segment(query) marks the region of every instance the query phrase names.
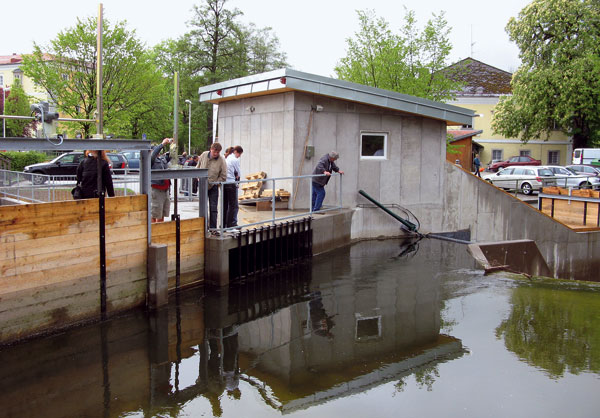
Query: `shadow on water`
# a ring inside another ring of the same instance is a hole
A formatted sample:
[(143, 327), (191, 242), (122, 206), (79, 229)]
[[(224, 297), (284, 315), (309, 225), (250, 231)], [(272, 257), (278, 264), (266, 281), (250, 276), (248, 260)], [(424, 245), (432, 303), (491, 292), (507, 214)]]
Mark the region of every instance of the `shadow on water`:
[[(474, 263), (463, 246), (439, 241), (403, 242), (390, 240), (359, 243), (318, 257), (294, 267), (240, 282), (220, 290), (195, 289), (172, 296), (168, 307), (150, 314), (141, 312), (0, 350), (0, 416), (171, 416), (186, 415), (243, 416), (252, 415), (242, 408), (250, 408), (256, 413), (290, 413), (310, 407), (318, 416), (330, 401), (348, 399), (390, 382), (398, 393), (405, 390), (409, 378), (429, 390), (440, 375), (439, 365), (464, 357), (468, 351), (442, 316), (447, 302), (457, 293), (467, 294), (463, 271), (473, 271)], [(531, 321), (542, 320), (527, 307), (540, 301), (524, 287), (522, 295), (515, 289), (512, 316), (496, 328), (496, 336), (505, 339), (507, 347), (538, 366), (552, 368), (540, 364), (552, 344)], [(596, 362), (592, 369), (597, 370), (597, 353), (563, 366), (585, 368), (582, 362)], [(539, 337), (540, 352), (530, 347), (532, 334)], [(565, 353), (557, 345), (551, 361)], [(595, 345), (584, 338), (576, 341)], [(568, 326), (566, 319), (556, 327)], [(457, 276), (448, 280), (445, 272)], [(582, 321), (582, 327), (595, 325)], [(584, 315), (578, 309), (574, 316)]]

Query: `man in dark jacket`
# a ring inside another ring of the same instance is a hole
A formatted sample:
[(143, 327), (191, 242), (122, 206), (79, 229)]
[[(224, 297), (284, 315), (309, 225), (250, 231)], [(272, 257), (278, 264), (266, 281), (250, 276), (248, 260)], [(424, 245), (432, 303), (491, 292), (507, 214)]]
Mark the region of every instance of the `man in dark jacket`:
[(323, 174), (326, 176), (312, 177), (312, 211), (315, 212), (321, 209), (326, 193), (324, 188), (330, 178), (332, 172), (337, 172), (341, 174), (345, 173), (339, 169), (335, 162), (339, 157), (338, 153), (332, 150), (331, 152), (321, 157), (312, 174), (317, 175)]
[[(164, 218), (169, 216), (170, 212), (170, 195), (169, 197), (170, 180), (157, 180), (155, 181), (151, 181), (151, 212), (152, 222), (163, 222)], [(168, 164), (170, 160), (170, 154), (166, 153), (162, 155), (159, 155), (165, 145), (173, 143), (173, 138), (164, 138), (162, 143), (155, 147), (152, 152), (150, 158), (151, 169), (168, 169)]]

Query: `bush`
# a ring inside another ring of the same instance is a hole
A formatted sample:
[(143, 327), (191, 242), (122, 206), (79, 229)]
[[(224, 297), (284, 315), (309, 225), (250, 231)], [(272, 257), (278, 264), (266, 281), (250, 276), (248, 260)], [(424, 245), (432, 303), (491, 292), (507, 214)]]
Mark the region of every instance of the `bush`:
[(33, 151), (24, 152), (14, 151), (2, 153), (11, 160), (11, 171), (23, 171), (24, 167), (28, 165), (46, 161), (48, 160), (48, 156), (42, 153)]

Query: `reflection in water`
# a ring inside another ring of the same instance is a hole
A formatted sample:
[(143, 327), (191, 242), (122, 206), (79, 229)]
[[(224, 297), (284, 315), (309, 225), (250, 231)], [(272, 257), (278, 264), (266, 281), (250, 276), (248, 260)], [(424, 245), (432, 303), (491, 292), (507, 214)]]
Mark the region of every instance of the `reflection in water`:
[(512, 291), (510, 316), (496, 328), (496, 337), (503, 338), (507, 349), (513, 352), (530, 365), (541, 368), (554, 378), (561, 378), (566, 371), (572, 374), (578, 374), (582, 372), (600, 373), (600, 301), (598, 292), (584, 292), (576, 290), (566, 291), (559, 291), (558, 287), (552, 286), (543, 288), (526, 286), (520, 286)]
[[(472, 364), (491, 381), (497, 376), (498, 351), (489, 361), (480, 357), (489, 349), (476, 339), (487, 333), (494, 343), (506, 350), (490, 331), (505, 339), (506, 347), (538, 367), (560, 373), (587, 371), (598, 373), (598, 317), (597, 294), (557, 295), (542, 287), (510, 287), (512, 311), (508, 319), (494, 317), (486, 329), (469, 335), (462, 324), (469, 313), (469, 295), (486, 292), (481, 273), (471, 269), (475, 265), (463, 246), (444, 242), (423, 240), (419, 244), (394, 241), (371, 241), (340, 249), (291, 268), (215, 291), (191, 290), (172, 297), (168, 307), (150, 314), (138, 312), (97, 325), (82, 327), (58, 335), (0, 349), (0, 417), (127, 416), (278, 416), (299, 411), (304, 415), (321, 416), (340, 415), (357, 407), (357, 399), (385, 407), (389, 414), (413, 402), (409, 415), (417, 415), (423, 407), (423, 398), (414, 395), (416, 389), (432, 396), (427, 408), (439, 404), (442, 411), (460, 388), (466, 388), (466, 398), (475, 405), (483, 386), (472, 382)], [(498, 307), (478, 306), (479, 312), (505, 312), (509, 304), (502, 292), (492, 298)], [(462, 340), (466, 334), (474, 353), (468, 356)], [(455, 412), (440, 415), (464, 416), (464, 404)], [(508, 376), (513, 370), (510, 363), (504, 363)], [(448, 319), (442, 320), (440, 311), (448, 312)], [(464, 297), (466, 307), (456, 301)]]

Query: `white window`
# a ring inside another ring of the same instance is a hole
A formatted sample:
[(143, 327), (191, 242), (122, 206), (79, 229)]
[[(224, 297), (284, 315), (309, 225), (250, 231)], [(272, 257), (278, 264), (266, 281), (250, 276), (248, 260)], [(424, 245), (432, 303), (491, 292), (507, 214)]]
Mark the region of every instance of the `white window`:
[(559, 163), (560, 157), (560, 152), (556, 150), (550, 150), (552, 151), (548, 151), (548, 164), (553, 165), (557, 165), (561, 163)]
[(501, 149), (493, 149), (492, 152), (492, 160), (495, 161), (503, 161), (503, 150)]
[(4, 77), (1, 73), (0, 76), (0, 86), (4, 86)]
[(530, 156), (531, 152), (530, 150), (520, 150), (520, 156), (528, 156), (526, 157)]
[(365, 132), (361, 132), (361, 141), (360, 148), (361, 152), (360, 157), (362, 159), (383, 160), (387, 159), (387, 133)]

